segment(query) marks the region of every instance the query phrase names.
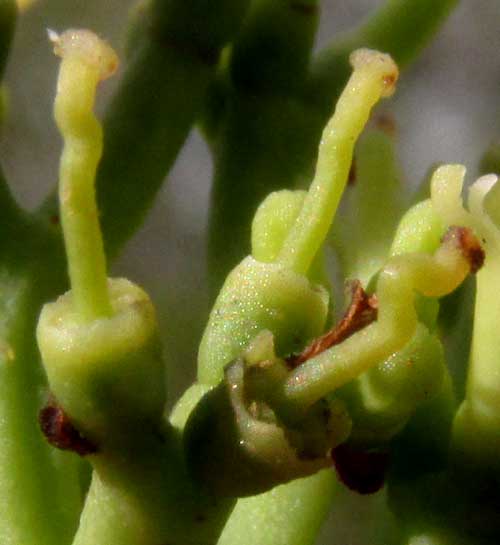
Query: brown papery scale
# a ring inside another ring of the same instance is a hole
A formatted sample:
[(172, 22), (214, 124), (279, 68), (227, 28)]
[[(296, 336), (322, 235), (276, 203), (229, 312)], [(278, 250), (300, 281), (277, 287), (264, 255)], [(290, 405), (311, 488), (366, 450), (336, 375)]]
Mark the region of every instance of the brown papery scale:
[(96, 453), (98, 450), (97, 446), (81, 435), (79, 431), (74, 427), (69, 418), (58, 404), (54, 400), (50, 400), (39, 412), (39, 423), (41, 431), (51, 445), (61, 450), (69, 450), (74, 452), (81, 456), (84, 456)]
[(361, 284), (357, 279), (350, 283), (351, 295), (351, 302), (341, 321), (323, 335), (316, 339), (299, 354), (291, 357), (287, 359), (287, 364), (293, 368), (333, 346), (339, 344), (356, 332), (373, 322), (377, 316), (377, 300), (376, 295), (368, 295), (364, 290)]

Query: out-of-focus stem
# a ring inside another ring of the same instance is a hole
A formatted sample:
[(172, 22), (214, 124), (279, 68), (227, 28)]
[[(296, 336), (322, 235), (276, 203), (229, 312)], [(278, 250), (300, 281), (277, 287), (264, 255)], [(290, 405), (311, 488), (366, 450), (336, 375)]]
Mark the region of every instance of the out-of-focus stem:
[(15, 28), (17, 13), (17, 5), (15, 0), (0, 0), (0, 81), (3, 77), (5, 68)]
[[(230, 269), (249, 251), (250, 229), (251, 219), (259, 204), (270, 191), (294, 187), (300, 175), (308, 174), (316, 151), (319, 132), (324, 123), (300, 98), (303, 87), (317, 23), (317, 0), (298, 1), (292, 0), (259, 0), (254, 3), (233, 51), (221, 71), (218, 83), (212, 90), (204, 128), (215, 154), (215, 172), (211, 200), (209, 231), (209, 269), (212, 292), (216, 293)], [(229, 230), (232, 234), (230, 241), (226, 235)]]
[(14, 233), (16, 233), (19, 238), (21, 229), (26, 222), (27, 216), (17, 204), (11, 192), (0, 166), (0, 213), (2, 220), (1, 222), (2, 226), (0, 232), (0, 256), (2, 253)]
[[(373, 275), (381, 268), (386, 260), (395, 228), (402, 212), (403, 199), (401, 195), (402, 190), (399, 169), (395, 158), (394, 137), (383, 130), (371, 129), (362, 136), (356, 148), (353, 166), (353, 182), (346, 189), (344, 204), (337, 215), (332, 232), (333, 244), (338, 253), (344, 278), (357, 279), (365, 286)], [(392, 210), (389, 215), (386, 210)]]

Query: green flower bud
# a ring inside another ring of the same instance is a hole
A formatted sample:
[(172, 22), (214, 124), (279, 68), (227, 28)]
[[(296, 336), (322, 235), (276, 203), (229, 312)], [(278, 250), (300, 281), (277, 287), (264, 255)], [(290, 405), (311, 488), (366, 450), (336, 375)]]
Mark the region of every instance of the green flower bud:
[(37, 339), (52, 392), (77, 429), (99, 446), (110, 441), (118, 434), (126, 436), (131, 427), (150, 426), (160, 420), (166, 397), (166, 387), (164, 365), (162, 360), (155, 311), (149, 298), (144, 291), (125, 279), (112, 279), (107, 282), (113, 311), (112, 316), (99, 318), (89, 323), (82, 323), (74, 304), (71, 291), (43, 308), (37, 330)]
[(395, 353), (386, 360), (363, 374), (355, 381), (347, 385), (338, 392), (339, 397), (344, 400), (353, 421), (353, 430), (350, 440), (368, 446), (378, 445), (387, 441), (400, 432), (416, 409), (418, 405), (434, 397), (441, 389), (446, 371), (444, 364), (443, 350), (440, 341), (422, 325), (418, 325), (415, 334), (402, 350)]
[[(195, 476), (203, 482), (217, 495), (239, 497), (258, 494), (288, 481), (313, 474), (323, 468), (331, 466), (331, 449), (346, 439), (350, 432), (351, 422), (342, 402), (334, 399), (329, 403), (323, 400), (315, 404), (299, 419), (287, 419), (288, 414), (280, 412), (280, 400), (274, 396), (279, 392), (278, 384), (289, 374), (285, 362), (274, 357), (254, 363), (262, 354), (261, 338), (257, 338), (247, 353), (245, 359), (239, 358), (225, 368), (225, 379), (215, 388), (205, 395), (188, 420), (184, 440), (188, 463)], [(265, 335), (264, 343), (270, 339)]]
[(351, 59), (354, 71), (338, 103), (334, 114), (325, 128), (319, 149), (316, 173), (307, 195), (280, 192), (269, 197), (258, 211), (253, 230), (253, 257), (248, 257), (230, 273), (214, 305), (200, 347), (198, 360), (200, 381), (215, 385), (222, 377), (224, 366), (236, 358), (260, 331), (268, 329), (275, 335), (277, 355), (285, 356), (299, 349), (323, 331), (328, 311), (328, 295), (324, 289), (310, 283), (307, 276), (328, 232), (348, 177), (354, 143), (364, 126), (372, 108), (380, 98), (392, 94), (398, 75), (397, 67), (389, 56), (365, 49), (353, 53)]
[(230, 273), (216, 301), (200, 345), (199, 354), (199, 379), (202, 383), (213, 384), (220, 380), (223, 366), (236, 358), (259, 332), (265, 329), (272, 331), (275, 335), (277, 355), (284, 356), (301, 349), (305, 341), (312, 339), (323, 330), (328, 310), (328, 294), (324, 288), (310, 283), (307, 278), (277, 263), (262, 263), (249, 256)]

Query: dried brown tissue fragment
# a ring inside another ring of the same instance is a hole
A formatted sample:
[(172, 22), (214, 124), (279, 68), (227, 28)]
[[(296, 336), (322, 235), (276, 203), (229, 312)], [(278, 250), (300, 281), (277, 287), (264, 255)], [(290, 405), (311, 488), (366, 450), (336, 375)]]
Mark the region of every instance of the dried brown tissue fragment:
[(39, 413), (39, 422), (40, 428), (49, 443), (56, 448), (63, 450), (70, 450), (82, 456), (96, 453), (98, 450), (97, 446), (81, 435), (79, 431), (75, 428), (68, 417), (54, 399), (50, 399), (46, 406), (41, 409)]
[(450, 240), (455, 240), (463, 255), (469, 264), (471, 273), (476, 273), (483, 265), (485, 257), (485, 253), (477, 237), (473, 234), (472, 230), (466, 227), (455, 226), (451, 226), (444, 235), (443, 242)]
[(339, 478), (348, 488), (361, 494), (372, 494), (378, 491), (383, 487), (387, 470), (389, 463), (389, 453), (385, 450), (359, 450), (349, 445), (343, 444), (332, 450), (332, 456), (337, 474)]
[(368, 295), (364, 290), (361, 284), (358, 280), (353, 280), (350, 285), (351, 293), (351, 302), (343, 317), (340, 322), (323, 335), (316, 339), (299, 354), (289, 357), (287, 360), (289, 367), (294, 368), (329, 348), (342, 342), (350, 336), (375, 320), (377, 316), (377, 300), (376, 295)]

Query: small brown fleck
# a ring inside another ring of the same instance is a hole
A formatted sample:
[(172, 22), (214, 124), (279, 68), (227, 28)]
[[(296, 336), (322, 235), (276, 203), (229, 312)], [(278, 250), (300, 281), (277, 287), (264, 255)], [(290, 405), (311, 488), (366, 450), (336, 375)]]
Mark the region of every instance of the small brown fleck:
[(383, 77), (383, 82), (385, 86), (390, 88), (391, 87), (396, 83), (397, 79), (396, 75), (394, 74), (388, 74)]
[(463, 255), (469, 264), (471, 273), (476, 273), (483, 265), (485, 257), (484, 251), (478, 239), (469, 228), (456, 226), (451, 226), (444, 235), (443, 242), (454, 240), (461, 250)]
[(54, 214), (50, 216), (49, 220), (52, 225), (57, 226), (60, 224), (60, 218), (58, 214)]
[(299, 354), (291, 357), (287, 359), (287, 364), (292, 368), (294, 368), (331, 347), (340, 343), (350, 336), (375, 320), (377, 316), (377, 308), (378, 304), (376, 295), (369, 296), (364, 290), (357, 279), (350, 284), (351, 294), (351, 302), (341, 321), (322, 336), (316, 339)]
[(54, 400), (50, 400), (47, 405), (40, 410), (39, 415), (39, 422), (40, 428), (49, 443), (55, 447), (62, 450), (69, 450), (83, 456), (95, 453), (98, 449), (93, 443), (81, 435), (79, 431), (75, 428), (61, 407), (60, 408)]
[(361, 494), (371, 494), (376, 492), (382, 488), (384, 484), (386, 472), (389, 464), (389, 453), (385, 450), (359, 450), (347, 445), (343, 444), (332, 450), (332, 456), (337, 474), (339, 478), (348, 488)]

